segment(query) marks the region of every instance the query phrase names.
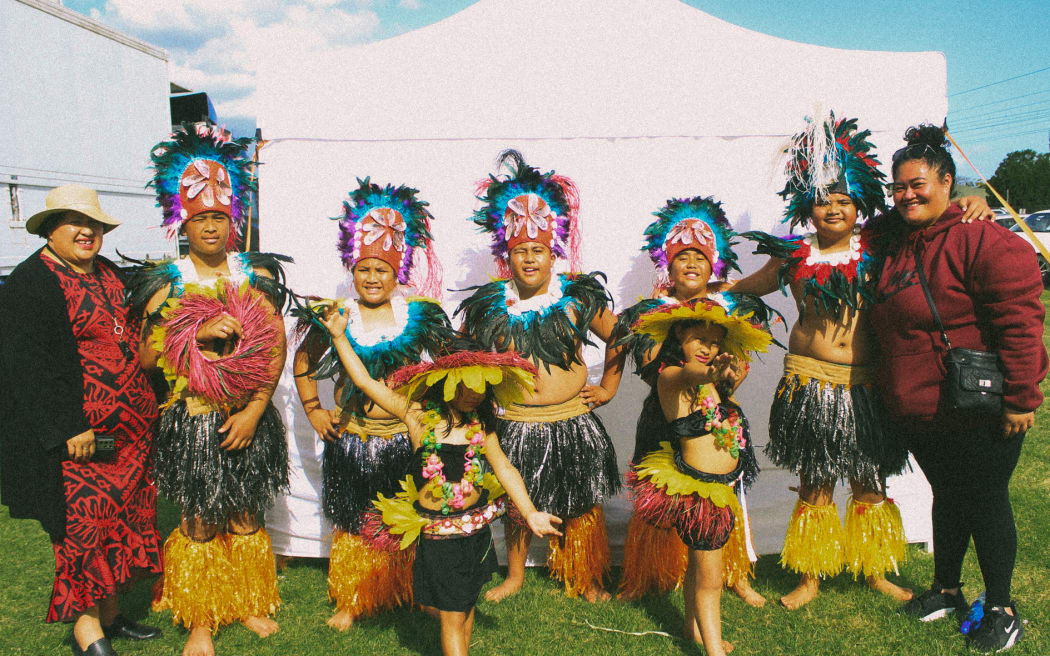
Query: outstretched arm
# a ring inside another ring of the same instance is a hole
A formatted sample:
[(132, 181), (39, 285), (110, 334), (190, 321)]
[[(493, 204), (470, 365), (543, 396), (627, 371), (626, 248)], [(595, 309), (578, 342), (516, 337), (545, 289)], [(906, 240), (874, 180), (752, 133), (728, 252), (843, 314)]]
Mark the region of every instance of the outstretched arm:
[(603, 375), (599, 385), (585, 385), (579, 395), (582, 401), (589, 405), (592, 409), (606, 404), (614, 397), (621, 379), (626, 359), (626, 346), (614, 347), (610, 346), (616, 322), (616, 316), (607, 308), (603, 308), (593, 319), (589, 327), (606, 345)]
[(709, 288), (713, 291), (731, 291), (739, 293), (748, 293), (760, 296), (766, 295), (779, 289), (779, 270), (785, 262), (778, 258), (770, 258), (759, 270), (739, 280), (722, 283), (710, 283)]
[(513, 503), (517, 506), (532, 532), (538, 537), (549, 535), (562, 535), (555, 526), (563, 523), (561, 519), (548, 513), (537, 510), (530, 499), (519, 472), (509, 461), (503, 452), (494, 433), (488, 432), (485, 439), (485, 456), (497, 478), (506, 491)]
[(331, 335), (333, 345), (347, 373), (356, 386), (385, 411), (407, 423), (411, 403), (406, 397), (390, 389), (383, 383), (371, 377), (367, 369), (351, 346), (345, 334), (348, 318), (344, 308), (340, 307), (337, 311), (330, 312), (322, 321), (325, 327)]

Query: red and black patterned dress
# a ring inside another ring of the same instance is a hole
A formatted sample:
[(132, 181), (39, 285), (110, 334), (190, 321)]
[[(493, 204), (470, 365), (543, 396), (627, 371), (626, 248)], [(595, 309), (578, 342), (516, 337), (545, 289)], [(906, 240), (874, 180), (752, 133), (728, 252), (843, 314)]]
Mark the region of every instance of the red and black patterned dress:
[(56, 573), (47, 622), (69, 621), (141, 574), (159, 574), (162, 570), (162, 548), (156, 525), (156, 489), (153, 481), (151, 455), (154, 424), (158, 414), (156, 399), (138, 362), (136, 325), (128, 326), (128, 310), (123, 307), (124, 285), (109, 267), (97, 264), (95, 274), (78, 274), (41, 253), (40, 257), (59, 279), (80, 357), (84, 389), (83, 410), (96, 434), (115, 435), (118, 455), (113, 461), (78, 464), (68, 460), (62, 463), (63, 486), (67, 504), (65, 537), (54, 545)]

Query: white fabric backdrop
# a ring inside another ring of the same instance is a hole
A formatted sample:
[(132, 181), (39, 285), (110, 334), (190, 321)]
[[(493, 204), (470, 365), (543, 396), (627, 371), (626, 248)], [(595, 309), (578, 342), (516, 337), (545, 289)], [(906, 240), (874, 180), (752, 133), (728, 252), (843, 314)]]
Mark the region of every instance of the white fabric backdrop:
[[(737, 230), (760, 229), (781, 233), (783, 178), (774, 170), (778, 149), (819, 102), (842, 116), (858, 116), (887, 161), (908, 126), (924, 120), (939, 124), (947, 111), (945, 61), (941, 53), (899, 53), (838, 50), (782, 40), (734, 26), (674, 0), (522, 0), (512, 3), (484, 0), (437, 24), (384, 41), (336, 51), (260, 53), (261, 130), (272, 142), (261, 152), (261, 248), (292, 255), (289, 282), (299, 292), (331, 296), (350, 295), (347, 277), (337, 258), (335, 217), (356, 176), (417, 187), (436, 217), (433, 230), (448, 289), (486, 282), (493, 271), (487, 239), (467, 220), (475, 207), (474, 182), (488, 174), (500, 149), (519, 148), (529, 163), (573, 177), (580, 189), (584, 269), (605, 271), (618, 310), (651, 291), (653, 268), (640, 249), (642, 231), (667, 198), (714, 194)], [(293, 492), (266, 516), (277, 551), (297, 555), (325, 555), (328, 547), (316, 538), (326, 532), (316, 506), (320, 449), (299, 408), (290, 377), (284, 377), (277, 401), (286, 403), (290, 447), (307, 469), (293, 480)], [(759, 553), (779, 551), (792, 500), (790, 475), (767, 467), (748, 500)], [(756, 446), (765, 445), (768, 404), (780, 372), (781, 352), (773, 352), (760, 362), (738, 395), (754, 426)], [(623, 466), (633, 447), (633, 430), (644, 389), (627, 375), (615, 400), (599, 412), (612, 434)], [(910, 541), (929, 542), (929, 496), (920, 474), (901, 501)], [(620, 498), (607, 506), (615, 559), (622, 545), (627, 504)], [(794, 320), (793, 303), (777, 294), (767, 299)], [(595, 380), (600, 375), (601, 353), (590, 348), (586, 355)], [(740, 247), (745, 273), (762, 263)], [(447, 293), (443, 303), (450, 314), (464, 294)], [(292, 534), (309, 527), (307, 540)]]

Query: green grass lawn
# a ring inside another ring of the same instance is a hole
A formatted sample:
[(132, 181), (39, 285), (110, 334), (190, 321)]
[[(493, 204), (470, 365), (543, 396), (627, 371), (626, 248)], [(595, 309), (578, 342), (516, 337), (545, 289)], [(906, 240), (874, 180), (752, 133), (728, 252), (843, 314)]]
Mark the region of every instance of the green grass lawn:
[[(825, 582), (816, 601), (792, 613), (772, 602), (762, 609), (750, 608), (730, 593), (723, 597), (723, 633), (741, 655), (864, 655), (905, 654), (921, 656), (969, 653), (953, 619), (924, 624), (899, 618), (896, 605), (843, 575)], [(637, 656), (675, 653), (702, 654), (702, 648), (657, 635), (633, 636), (597, 630), (587, 624), (630, 632), (661, 631), (677, 636), (682, 624), (682, 593), (630, 603), (613, 602), (597, 605), (565, 598), (541, 570), (530, 570), (522, 593), (498, 605), (482, 601), (478, 608), (472, 654), (630, 654)], [(219, 654), (291, 655), (296, 654), (440, 654), (437, 620), (405, 609), (366, 619), (342, 635), (324, 625), (332, 610), (326, 598), (326, 561), (294, 561), (281, 575), (279, 586), (284, 605), (279, 613), (280, 632), (263, 641), (238, 625), (224, 629), (216, 638)], [(1026, 636), (1010, 654), (1044, 656), (1050, 653), (1050, 457), (1050, 419), (1044, 406), (1037, 415), (1037, 426), (1028, 436), (1011, 488), (1019, 539), (1014, 595), (1026, 625)], [(36, 522), (10, 519), (5, 508), (0, 508), (0, 655), (69, 654), (70, 625), (43, 623), (55, 566), (49, 541)], [(121, 601), (126, 615), (164, 627), (164, 637), (150, 644), (115, 643), (120, 654), (179, 654), (187, 633), (170, 625), (170, 615), (150, 612), (148, 584), (142, 584)], [(776, 556), (763, 556), (757, 564), (755, 589), (772, 600), (790, 591), (797, 579), (779, 568)], [(933, 556), (913, 549), (911, 561), (902, 568), (900, 582), (917, 590), (926, 589), (932, 577)], [(972, 548), (966, 558), (963, 575), (969, 598), (984, 589)], [(177, 510), (163, 502), (160, 511), (161, 536), (166, 536), (177, 523)], [(620, 573), (614, 569), (612, 585)]]

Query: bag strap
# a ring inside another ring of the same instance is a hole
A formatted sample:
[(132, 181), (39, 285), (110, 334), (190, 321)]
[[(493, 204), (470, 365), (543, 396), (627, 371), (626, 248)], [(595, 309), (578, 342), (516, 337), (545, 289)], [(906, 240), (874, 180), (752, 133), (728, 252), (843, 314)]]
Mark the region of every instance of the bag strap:
[(952, 349), (950, 341), (941, 321), (938, 311), (936, 307), (929, 288), (920, 255), (919, 243), (916, 242), (914, 252), (917, 272), (920, 280), (921, 285), (933, 317), (948, 350)]

